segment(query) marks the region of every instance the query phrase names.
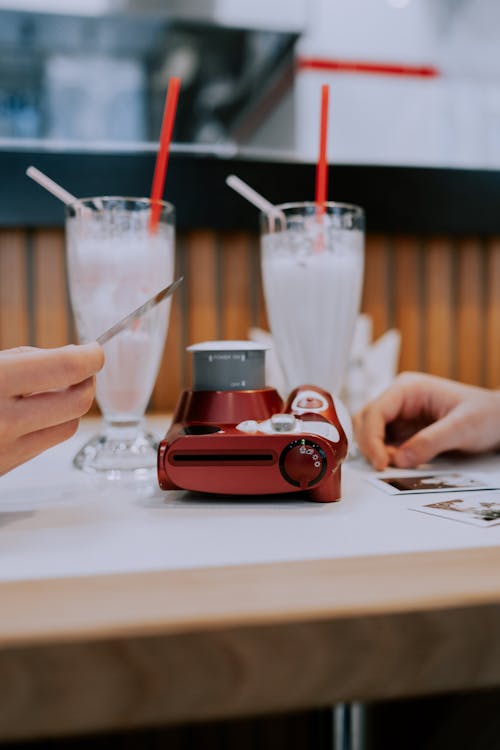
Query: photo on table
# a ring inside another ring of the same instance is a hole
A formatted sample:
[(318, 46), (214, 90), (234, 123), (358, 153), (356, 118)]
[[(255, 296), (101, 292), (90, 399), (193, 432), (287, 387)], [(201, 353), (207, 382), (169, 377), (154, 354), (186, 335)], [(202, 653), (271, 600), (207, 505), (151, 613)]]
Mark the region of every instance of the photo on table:
[(500, 524), (500, 492), (495, 493), (488, 493), (476, 495), (468, 495), (466, 498), (458, 497), (409, 509), (450, 519), (478, 526), (486, 527)]
[(465, 491), (480, 491), (500, 488), (500, 483), (488, 483), (480, 478), (458, 472), (436, 473), (397, 475), (374, 475), (369, 478), (370, 482), (380, 489), (390, 494), (395, 495), (421, 493)]

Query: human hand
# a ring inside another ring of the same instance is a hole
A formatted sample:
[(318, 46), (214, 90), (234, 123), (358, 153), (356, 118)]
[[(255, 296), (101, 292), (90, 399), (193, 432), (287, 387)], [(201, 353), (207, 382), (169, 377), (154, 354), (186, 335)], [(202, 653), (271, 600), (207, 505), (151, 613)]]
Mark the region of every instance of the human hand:
[(74, 434), (78, 426), (79, 419), (91, 406), (95, 391), (95, 373), (102, 368), (104, 361), (103, 351), (97, 343), (78, 346), (66, 346), (54, 349), (41, 349), (25, 347), (0, 352), (0, 475), (3, 474)]
[(402, 468), (414, 467), (431, 459), (441, 452), (455, 450), (476, 453), (498, 448), (500, 444), (500, 392), (463, 384), (435, 376), (408, 372), (398, 376), (391, 387), (361, 410), (353, 419), (354, 432), (360, 449), (377, 470), (381, 471), (390, 464)]

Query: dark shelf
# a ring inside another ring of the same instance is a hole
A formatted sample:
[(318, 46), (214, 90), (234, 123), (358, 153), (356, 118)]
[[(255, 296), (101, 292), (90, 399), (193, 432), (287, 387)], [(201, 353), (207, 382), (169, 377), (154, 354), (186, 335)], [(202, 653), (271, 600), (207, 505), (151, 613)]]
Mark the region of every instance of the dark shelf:
[[(500, 171), (350, 165), (339, 165), (330, 168), (330, 199), (362, 205), (366, 211), (368, 231), (393, 233), (500, 234)], [(154, 153), (84, 153), (13, 150), (0, 152), (0, 226), (34, 227), (63, 225), (64, 206), (25, 176), (26, 167), (33, 164), (78, 196), (109, 195), (149, 195), (154, 164)], [(165, 197), (175, 204), (178, 228), (258, 229), (258, 212), (225, 185), (225, 176), (234, 172), (274, 202), (312, 199), (314, 192), (314, 164), (247, 158), (223, 158), (209, 155), (171, 154)]]

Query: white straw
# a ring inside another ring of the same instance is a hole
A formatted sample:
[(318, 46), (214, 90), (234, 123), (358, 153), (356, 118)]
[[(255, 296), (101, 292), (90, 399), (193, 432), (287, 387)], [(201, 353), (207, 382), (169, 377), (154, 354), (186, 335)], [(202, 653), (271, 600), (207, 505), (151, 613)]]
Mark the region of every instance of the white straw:
[(259, 209), (265, 213), (276, 213), (277, 209), (273, 204), (252, 188), (246, 183), (235, 175), (229, 175), (226, 179), (226, 184)]
[(72, 203), (78, 202), (78, 199), (39, 170), (33, 166), (30, 166), (26, 171), (26, 175), (32, 179), (65, 204), (68, 205)]
[(229, 175), (226, 179), (226, 184), (268, 216), (269, 224), (269, 228), (271, 232), (276, 232), (276, 221), (278, 218), (282, 229), (286, 227), (286, 218), (284, 213), (274, 205), (237, 176), (233, 175)]

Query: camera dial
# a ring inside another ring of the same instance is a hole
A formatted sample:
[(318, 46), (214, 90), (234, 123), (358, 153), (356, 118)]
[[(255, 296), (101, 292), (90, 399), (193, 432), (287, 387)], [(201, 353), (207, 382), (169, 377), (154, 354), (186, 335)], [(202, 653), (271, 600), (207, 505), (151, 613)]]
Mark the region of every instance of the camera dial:
[(326, 471), (327, 465), (327, 459), (324, 451), (318, 444), (308, 439), (303, 438), (289, 443), (282, 452), (279, 461), (280, 470), (282, 475), (286, 481), (295, 486), (305, 489), (311, 487), (321, 480)]

